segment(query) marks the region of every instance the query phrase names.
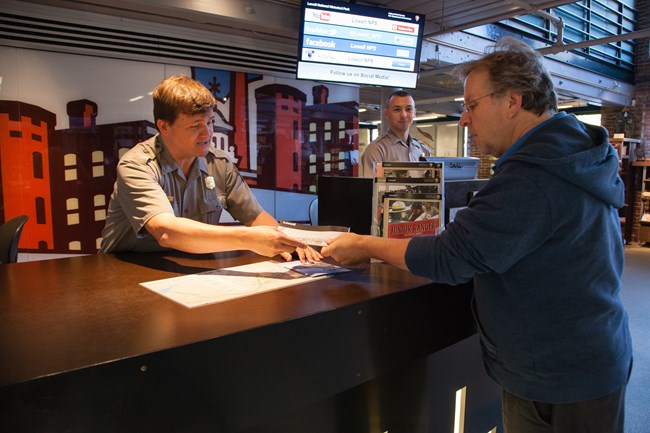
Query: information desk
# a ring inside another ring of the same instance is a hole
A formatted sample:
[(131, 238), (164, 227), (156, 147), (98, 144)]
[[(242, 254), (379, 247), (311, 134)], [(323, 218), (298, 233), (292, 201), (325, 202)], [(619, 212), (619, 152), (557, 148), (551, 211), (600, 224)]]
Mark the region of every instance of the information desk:
[(225, 302), (189, 309), (144, 288), (138, 283), (268, 259), (249, 253), (238, 252), (208, 255), (189, 255), (174, 253), (99, 255), (13, 264), (0, 267), (0, 430), (10, 432), (310, 432), (315, 433), (401, 431), (410, 433), (441, 431), (453, 422), (454, 393), (458, 386), (469, 386), (465, 426), (476, 420), (483, 432), (494, 427), (496, 392), (483, 375), (470, 309), (471, 286), (440, 286), (384, 263), (368, 263), (326, 279)]

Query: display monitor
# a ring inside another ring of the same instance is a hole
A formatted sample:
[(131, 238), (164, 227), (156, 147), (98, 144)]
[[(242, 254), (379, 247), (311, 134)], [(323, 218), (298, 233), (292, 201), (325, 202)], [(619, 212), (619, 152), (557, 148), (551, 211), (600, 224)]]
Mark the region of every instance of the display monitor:
[(304, 79), (406, 88), (416, 88), (417, 78), (425, 19), (424, 15), (384, 8), (325, 0), (317, 1), (303, 0), (301, 7), (301, 21), (297, 73), (297, 79)]
[(351, 232), (359, 234), (371, 234), (372, 212), (373, 179), (344, 176), (326, 176), (320, 175), (317, 182), (318, 192), (318, 225), (332, 225), (349, 227)]

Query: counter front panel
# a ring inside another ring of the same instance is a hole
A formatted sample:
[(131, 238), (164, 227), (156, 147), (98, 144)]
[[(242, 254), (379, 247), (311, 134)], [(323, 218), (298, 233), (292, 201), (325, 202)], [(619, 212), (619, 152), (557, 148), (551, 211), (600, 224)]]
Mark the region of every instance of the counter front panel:
[[(0, 349), (0, 423), (10, 431), (168, 431), (217, 432), (269, 431), (299, 432), (315, 416), (324, 425), (338, 426), (316, 431), (340, 431), (341, 424), (371, 426), (367, 404), (355, 411), (351, 403), (383, 396), (413, 387), (409, 398), (394, 400), (380, 412), (397, 420), (419, 420), (412, 412), (432, 399), (426, 379), (431, 358), (475, 334), (470, 311), (471, 285), (451, 287), (434, 283), (383, 263), (366, 264), (322, 280), (192, 309), (186, 308), (142, 287), (138, 283), (265, 260), (253, 254), (239, 252), (196, 256), (174, 253), (101, 255), (16, 264), (0, 268)], [(430, 431), (424, 421), (411, 432)]]

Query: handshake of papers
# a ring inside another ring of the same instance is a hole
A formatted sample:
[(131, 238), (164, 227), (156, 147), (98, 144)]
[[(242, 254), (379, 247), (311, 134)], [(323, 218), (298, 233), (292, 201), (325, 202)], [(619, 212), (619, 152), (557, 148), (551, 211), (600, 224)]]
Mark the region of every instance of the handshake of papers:
[(336, 237), (343, 233), (349, 232), (349, 228), (341, 226), (311, 226), (283, 221), (279, 223), (279, 230), (291, 237), (313, 247), (322, 247), (327, 245), (327, 241)]

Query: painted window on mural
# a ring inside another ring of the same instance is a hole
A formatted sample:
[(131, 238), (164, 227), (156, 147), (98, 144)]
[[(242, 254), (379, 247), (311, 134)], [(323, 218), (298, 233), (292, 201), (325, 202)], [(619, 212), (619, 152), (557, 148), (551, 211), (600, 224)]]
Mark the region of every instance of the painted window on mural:
[(36, 223), (39, 224), (46, 224), (47, 222), (46, 218), (45, 201), (42, 197), (39, 197), (35, 198), (35, 209)]
[(76, 166), (77, 162), (77, 158), (75, 154), (66, 154), (64, 157), (64, 165), (65, 169), (64, 173), (66, 181), (72, 181), (77, 180), (77, 170)]
[(92, 177), (100, 177), (104, 176), (104, 157), (103, 159), (104, 151), (92, 151)]
[(67, 225), (74, 225), (79, 224), (80, 220), (79, 215), (79, 200), (76, 198), (70, 198), (66, 200), (67, 220)]
[(95, 195), (93, 199), (94, 211), (94, 217), (95, 221), (102, 221), (106, 220), (106, 196), (102, 194), (98, 195)]
[(42, 154), (39, 152), (33, 152), (32, 156), (33, 172), (33, 177), (38, 179), (42, 179), (44, 177), (43, 170), (43, 163)]

